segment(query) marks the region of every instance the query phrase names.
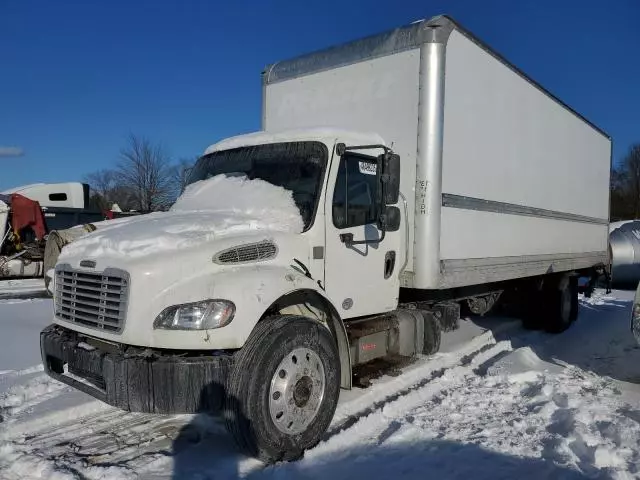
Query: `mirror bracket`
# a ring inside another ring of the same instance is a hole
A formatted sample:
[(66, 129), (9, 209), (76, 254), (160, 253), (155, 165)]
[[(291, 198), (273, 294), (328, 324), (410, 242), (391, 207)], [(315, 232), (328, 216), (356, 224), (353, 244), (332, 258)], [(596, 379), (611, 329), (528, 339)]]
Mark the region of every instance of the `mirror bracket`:
[(347, 248), (351, 248), (353, 245), (372, 244), (377, 244), (381, 243), (384, 239), (386, 234), (386, 230), (382, 230), (382, 233), (379, 239), (361, 240), (353, 240), (353, 233), (346, 233), (340, 234), (340, 240), (344, 243)]

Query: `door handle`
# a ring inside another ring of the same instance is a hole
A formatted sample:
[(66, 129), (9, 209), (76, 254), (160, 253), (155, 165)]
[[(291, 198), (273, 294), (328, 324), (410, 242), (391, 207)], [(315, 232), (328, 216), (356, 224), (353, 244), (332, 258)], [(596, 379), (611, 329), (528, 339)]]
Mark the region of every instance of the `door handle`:
[(384, 272), (384, 278), (386, 279), (390, 278), (393, 273), (395, 265), (396, 257), (396, 251), (389, 251), (385, 253)]

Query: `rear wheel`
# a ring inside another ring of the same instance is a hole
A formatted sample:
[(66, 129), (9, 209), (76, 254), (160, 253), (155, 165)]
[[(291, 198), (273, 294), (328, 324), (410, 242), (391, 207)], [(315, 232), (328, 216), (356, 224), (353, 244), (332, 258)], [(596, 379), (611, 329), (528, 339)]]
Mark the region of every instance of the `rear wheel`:
[(577, 277), (569, 275), (563, 275), (554, 277), (545, 278), (543, 282), (521, 293), (523, 326), (528, 329), (542, 329), (550, 333), (560, 333), (568, 329), (577, 318), (578, 312), (578, 286)]
[(328, 329), (318, 322), (305, 317), (289, 315), (282, 315), (263, 320), (256, 327), (239, 353), (229, 378), (225, 408), (226, 425), (240, 447), (247, 453), (267, 462), (297, 459), (307, 449), (318, 443), (330, 424), (337, 404), (340, 382), (340, 363), (336, 344)]
[(573, 322), (577, 319), (578, 313), (578, 279), (574, 276), (565, 276), (555, 285), (553, 285), (544, 291), (544, 300), (543, 307), (545, 310), (543, 320), (543, 328), (550, 333), (560, 333), (568, 329)]

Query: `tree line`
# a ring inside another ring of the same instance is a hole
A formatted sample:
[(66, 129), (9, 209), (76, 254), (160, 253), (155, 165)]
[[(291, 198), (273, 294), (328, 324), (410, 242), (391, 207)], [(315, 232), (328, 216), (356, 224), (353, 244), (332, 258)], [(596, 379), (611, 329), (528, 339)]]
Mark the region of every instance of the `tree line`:
[(196, 159), (183, 159), (173, 162), (162, 145), (154, 143), (147, 138), (132, 134), (127, 139), (126, 145), (120, 152), (119, 158), (114, 167), (96, 171), (86, 175), (84, 180), (90, 187), (90, 206), (102, 210), (110, 210), (115, 203), (124, 211), (132, 210), (146, 212), (164, 210), (168, 209), (185, 188), (189, 171)]
[(640, 218), (640, 143), (632, 145), (622, 160), (618, 165), (612, 167), (610, 189), (611, 194), (610, 199), (610, 213), (611, 221), (634, 219)]

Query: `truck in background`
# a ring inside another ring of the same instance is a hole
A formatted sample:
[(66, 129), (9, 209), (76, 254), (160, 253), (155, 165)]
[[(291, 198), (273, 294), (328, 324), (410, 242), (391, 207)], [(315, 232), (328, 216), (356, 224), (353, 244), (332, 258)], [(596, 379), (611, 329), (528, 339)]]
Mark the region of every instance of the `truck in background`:
[(340, 388), (352, 389), (352, 368), (389, 356), (409, 357), (437, 352), (441, 328), (456, 325), (460, 305), (482, 315), (500, 300), (519, 306), (529, 326), (562, 333), (578, 316), (577, 277), (608, 270), (608, 226), (611, 143), (609, 136), (531, 79), (450, 18), (441, 16), (270, 66), (263, 74), (263, 132), (226, 139), (209, 147), (191, 172), (189, 187), (170, 212), (149, 215), (92, 233), (64, 247), (55, 268), (55, 312), (52, 324), (41, 333), (42, 360), (49, 375), (124, 410), (160, 413), (222, 411), (228, 428), (242, 449), (267, 461), (295, 459), (321, 439), (332, 420)]
[(0, 192), (0, 279), (22, 277), (42, 277), (46, 271), (44, 259), (47, 239), (50, 233), (59, 230), (65, 230), (78, 225), (85, 225), (124, 215), (118, 212), (105, 212), (89, 207), (89, 185), (77, 182), (67, 182), (54, 184), (40, 183), (17, 187)]

